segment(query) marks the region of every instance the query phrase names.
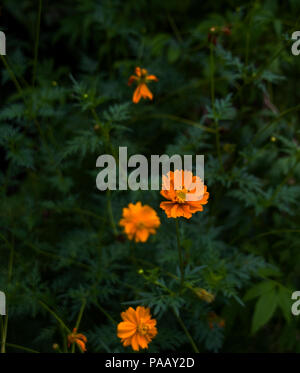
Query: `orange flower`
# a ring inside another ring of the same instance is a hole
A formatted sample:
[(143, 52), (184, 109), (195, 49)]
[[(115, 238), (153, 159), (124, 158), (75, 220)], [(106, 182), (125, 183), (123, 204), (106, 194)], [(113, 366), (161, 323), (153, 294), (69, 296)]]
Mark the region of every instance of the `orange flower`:
[(156, 228), (158, 228), (160, 224), (160, 220), (155, 210), (147, 205), (143, 206), (140, 201), (135, 204), (130, 203), (127, 208), (123, 208), (123, 218), (121, 219), (119, 224), (124, 227), (125, 232), (130, 240), (135, 240), (135, 242), (146, 242), (150, 234), (156, 234)]
[(230, 27), (226, 26), (222, 27), (214, 26), (210, 28), (208, 36), (208, 41), (214, 43), (212, 44), (216, 45), (218, 36), (222, 33), (228, 35), (232, 34), (231, 33), (231, 31)]
[(117, 330), (117, 334), (123, 344), (124, 347), (131, 345), (134, 351), (138, 351), (140, 346), (143, 349), (148, 347), (148, 343), (155, 337), (157, 333), (156, 324), (156, 320), (151, 318), (150, 309), (144, 307), (138, 306), (135, 311), (131, 306), (126, 311), (121, 313), (123, 321), (118, 324)]
[(86, 351), (86, 347), (85, 344), (87, 343), (87, 339), (83, 334), (77, 333), (77, 329), (75, 327), (70, 335), (68, 335), (68, 346), (69, 348), (71, 344), (76, 343), (83, 352)]
[(212, 329), (213, 329), (216, 324), (219, 328), (224, 328), (225, 326), (225, 320), (216, 315), (216, 313), (214, 312), (209, 312), (208, 315), (208, 320), (209, 328)]
[[(189, 219), (192, 215), (198, 211), (203, 211), (203, 205), (207, 204), (209, 196), (209, 194), (206, 187), (198, 176), (193, 176), (192, 171), (175, 170), (175, 172), (171, 171), (165, 176), (163, 176), (163, 188), (160, 194), (170, 201), (161, 202), (160, 206), (166, 213), (168, 218), (176, 218), (182, 216)], [(185, 178), (189, 181), (185, 186)], [(179, 185), (182, 185), (181, 189), (177, 189)], [(192, 196), (193, 200), (188, 196)]]
[(146, 69), (141, 69), (140, 67), (136, 67), (135, 70), (135, 74), (137, 75), (131, 75), (128, 81), (128, 83), (129, 87), (135, 80), (137, 83), (137, 87), (134, 92), (133, 97), (133, 103), (137, 103), (140, 101), (141, 97), (145, 99), (149, 98), (151, 100), (153, 99), (153, 95), (147, 86), (147, 83), (151, 81), (158, 81), (158, 78), (154, 75), (148, 75), (148, 73)]

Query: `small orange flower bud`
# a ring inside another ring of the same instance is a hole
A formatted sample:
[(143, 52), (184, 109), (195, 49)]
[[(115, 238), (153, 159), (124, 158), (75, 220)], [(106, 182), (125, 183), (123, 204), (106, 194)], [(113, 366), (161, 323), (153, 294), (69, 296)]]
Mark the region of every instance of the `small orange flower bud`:
[(83, 334), (79, 333), (77, 333), (77, 329), (75, 328), (74, 328), (72, 333), (68, 335), (68, 346), (69, 348), (71, 344), (76, 343), (82, 352), (84, 352), (86, 351), (86, 347), (87, 339)]
[(133, 97), (133, 103), (136, 103), (135, 104), (139, 102), (141, 98), (145, 99), (149, 99), (151, 100), (153, 99), (153, 95), (151, 91), (149, 89), (147, 85), (150, 81), (158, 81), (158, 78), (154, 75), (148, 75), (148, 73), (146, 69), (138, 67), (136, 67), (135, 72), (136, 75), (131, 75), (129, 78), (128, 83), (129, 87), (135, 80), (137, 84), (137, 87), (134, 92)]

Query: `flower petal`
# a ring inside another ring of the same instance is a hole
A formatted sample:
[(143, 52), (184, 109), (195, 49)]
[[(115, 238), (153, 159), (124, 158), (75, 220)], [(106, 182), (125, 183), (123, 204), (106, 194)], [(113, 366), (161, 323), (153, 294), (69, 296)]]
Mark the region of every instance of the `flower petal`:
[(142, 96), (141, 89), (141, 85), (138, 85), (134, 92), (133, 97), (133, 103), (137, 104), (140, 100)]
[(153, 81), (158, 81), (158, 78), (154, 75), (147, 75), (146, 80)]

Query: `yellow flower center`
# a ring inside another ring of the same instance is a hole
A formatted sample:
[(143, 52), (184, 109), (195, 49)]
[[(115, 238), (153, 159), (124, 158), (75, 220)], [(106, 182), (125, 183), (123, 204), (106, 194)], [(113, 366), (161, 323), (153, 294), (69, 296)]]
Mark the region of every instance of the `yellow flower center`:
[(146, 325), (142, 323), (142, 324), (139, 325), (137, 329), (137, 330), (139, 334), (144, 336), (145, 335), (147, 334), (149, 330), (149, 326)]
[(145, 228), (145, 224), (143, 222), (139, 222), (137, 225), (138, 230), (139, 229), (141, 229)]
[(176, 195), (176, 198), (177, 202), (182, 203), (184, 203), (186, 200), (186, 195), (187, 191), (184, 187), (182, 190), (175, 191)]
[(141, 84), (147, 83), (147, 79), (148, 73), (146, 69), (142, 69), (141, 71), (141, 75), (138, 80), (138, 83)]

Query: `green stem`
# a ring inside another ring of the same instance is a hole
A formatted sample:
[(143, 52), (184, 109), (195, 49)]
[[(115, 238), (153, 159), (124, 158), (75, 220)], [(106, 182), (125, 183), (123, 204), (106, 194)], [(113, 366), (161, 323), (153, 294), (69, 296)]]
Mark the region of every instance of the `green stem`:
[(250, 241), (266, 236), (271, 235), (273, 235), (285, 233), (300, 233), (300, 229), (281, 229), (279, 230), (275, 230), (267, 232), (262, 233), (255, 236), (249, 238)]
[(175, 220), (176, 226), (176, 232), (177, 240), (178, 252), (180, 268), (181, 278), (181, 288), (183, 287), (184, 281), (184, 266), (182, 253), (182, 249), (180, 243), (180, 237), (179, 226), (178, 219)]
[(71, 334), (71, 331), (62, 320), (57, 314), (46, 305), (43, 301), (39, 300), (39, 302), (42, 306), (44, 308), (56, 319), (63, 328), (64, 329), (69, 333), (67, 334)]
[(98, 302), (99, 301), (95, 301), (96, 306), (97, 306), (102, 313), (115, 325), (117, 324), (117, 321), (113, 319), (110, 315)]
[(39, 353), (39, 351), (29, 348), (23, 346), (10, 343), (6, 343), (7, 346), (12, 347), (18, 349), (19, 349), (32, 353)]
[(24, 100), (24, 96), (22, 88), (19, 83), (13, 71), (10, 67), (6, 59), (3, 55), (0, 55), (2, 61), (9, 74), (11, 79), (15, 85), (19, 94), (21, 95)]
[(4, 324), (2, 329), (2, 333), (1, 348), (1, 353), (5, 353), (6, 351), (6, 341), (7, 331), (8, 319), (8, 315), (5, 315), (4, 320)]
[(34, 59), (33, 70), (32, 83), (33, 87), (35, 85), (36, 75), (37, 64), (38, 56), (39, 39), (40, 35), (40, 26), (41, 20), (42, 4), (42, 0), (39, 0), (39, 4), (37, 20), (36, 29), (36, 35), (34, 53)]
[(174, 309), (173, 310), (174, 314), (178, 321), (180, 325), (184, 331), (192, 346), (195, 353), (199, 353), (199, 351), (191, 335), (185, 326), (182, 320), (179, 315), (178, 315)]
[(112, 228), (115, 236), (119, 235), (118, 234), (118, 233), (114, 219), (112, 210), (111, 199), (111, 194), (109, 189), (107, 189), (107, 205), (109, 217), (111, 225)]
[(84, 299), (80, 310), (78, 316), (75, 327), (78, 331), (80, 324), (83, 314), (84, 310), (86, 306), (86, 299)]
[(214, 47), (212, 43), (210, 43), (210, 87), (211, 99), (211, 103), (213, 111), (214, 113), (215, 107), (215, 94), (214, 75), (214, 56), (213, 49)]
[[(80, 324), (83, 314), (84, 310), (86, 306), (86, 299), (84, 299), (78, 315), (78, 317), (75, 325), (75, 329), (78, 331)], [(73, 343), (72, 348), (72, 353), (75, 353), (75, 343)]]
[(210, 43), (210, 78), (211, 102), (213, 113), (215, 128), (216, 138), (216, 142), (217, 154), (221, 170), (224, 171), (223, 167), (221, 151), (220, 140), (219, 125), (218, 121), (216, 117), (215, 108), (215, 93), (214, 72), (214, 47), (213, 43)]
[(260, 135), (268, 129), (275, 123), (279, 121), (281, 119), (286, 115), (292, 112), (296, 111), (300, 109), (300, 104), (297, 105), (286, 110), (281, 113), (275, 118), (268, 123), (258, 131), (257, 132), (253, 138), (251, 142), (251, 145), (255, 142)]
[(196, 127), (208, 132), (212, 133), (216, 133), (216, 130), (212, 128), (202, 125), (197, 122), (184, 118), (168, 114), (150, 114), (151, 113), (147, 114), (148, 119), (149, 118), (162, 118), (169, 119), (176, 122), (181, 123), (182, 123)]

